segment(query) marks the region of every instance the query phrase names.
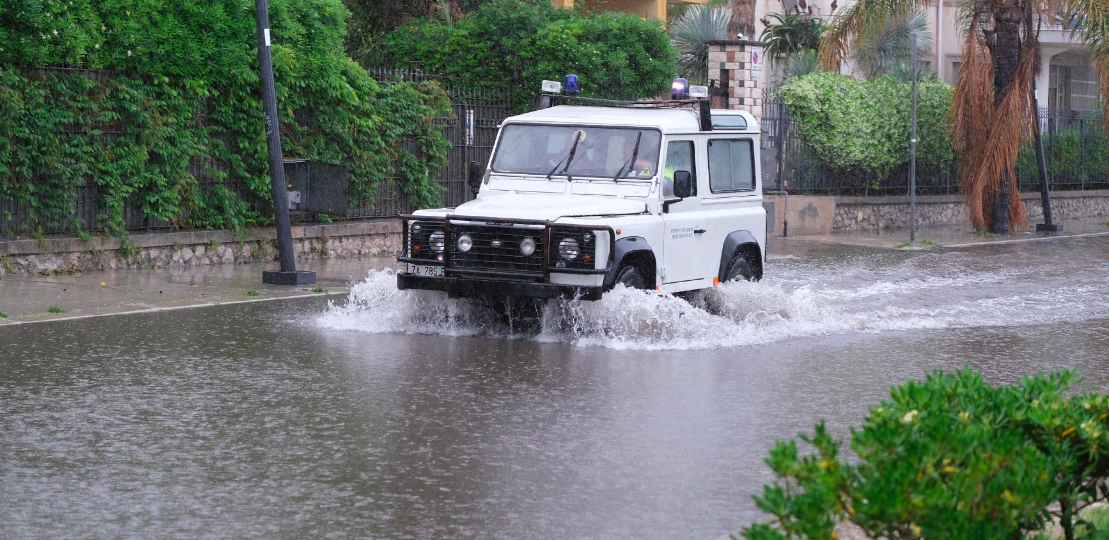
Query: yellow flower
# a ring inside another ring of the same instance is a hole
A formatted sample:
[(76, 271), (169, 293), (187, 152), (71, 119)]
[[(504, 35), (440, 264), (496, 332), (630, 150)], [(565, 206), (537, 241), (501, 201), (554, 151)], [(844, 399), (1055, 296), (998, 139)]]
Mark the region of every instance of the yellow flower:
[(848, 510), (849, 514), (854, 515), (857, 513), (853, 507), (849, 507)]
[(831, 534), (831, 538), (833, 539), (837, 539), (838, 537), (838, 535), (834, 530)]
[(1063, 438), (1069, 435), (1075, 431), (1075, 427), (1071, 427), (1067, 429), (1062, 433)]
[(1009, 490), (1005, 490), (1001, 495), (1001, 497), (1010, 502), (1013, 502), (1015, 499), (1011, 492)]
[(914, 409), (903, 416), (902, 421), (905, 423), (910, 423), (914, 421), (916, 417), (920, 412)]
[(944, 468), (943, 471), (947, 473), (953, 473), (957, 470), (954, 467), (949, 465)]
[(969, 412), (965, 411), (959, 413), (959, 417), (963, 422), (969, 421), (970, 417), (971, 416)]
[(1109, 417), (1109, 413), (1104, 413), (1099, 416), (1100, 421), (1101, 420), (1103, 420)]
[(921, 527), (914, 523), (912, 523), (911, 525), (910, 523), (910, 528), (914, 536), (920, 536), (922, 531)]

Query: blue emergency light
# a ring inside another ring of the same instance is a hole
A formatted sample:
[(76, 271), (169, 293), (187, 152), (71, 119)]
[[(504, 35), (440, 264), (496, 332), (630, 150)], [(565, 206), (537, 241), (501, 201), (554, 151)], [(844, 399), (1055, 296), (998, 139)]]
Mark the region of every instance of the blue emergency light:
[(684, 78), (677, 78), (673, 80), (671, 99), (675, 100), (688, 99), (689, 95), (689, 88), (688, 81)]
[(567, 74), (563, 86), (563, 92), (569, 96), (578, 96), (580, 93), (579, 80), (577, 75), (571, 74)]

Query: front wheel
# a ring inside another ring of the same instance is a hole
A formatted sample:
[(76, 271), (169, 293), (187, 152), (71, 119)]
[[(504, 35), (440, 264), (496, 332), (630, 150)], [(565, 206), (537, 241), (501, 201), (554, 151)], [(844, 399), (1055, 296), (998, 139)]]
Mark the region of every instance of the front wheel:
[(643, 289), (647, 289), (646, 282), (639, 270), (633, 266), (624, 266), (617, 274), (615, 281), (618, 284), (623, 284), (626, 288)]
[(755, 274), (745, 257), (741, 254), (737, 253), (728, 264), (725, 276), (724, 282), (728, 282), (740, 280), (751, 281), (755, 281)]

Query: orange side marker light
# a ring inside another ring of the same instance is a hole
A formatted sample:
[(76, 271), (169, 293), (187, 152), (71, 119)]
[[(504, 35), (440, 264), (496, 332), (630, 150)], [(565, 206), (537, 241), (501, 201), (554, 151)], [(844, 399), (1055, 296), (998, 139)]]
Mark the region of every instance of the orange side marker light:
[(718, 277), (714, 277), (713, 280), (713, 284), (714, 286), (718, 286), (720, 284), (720, 280)]

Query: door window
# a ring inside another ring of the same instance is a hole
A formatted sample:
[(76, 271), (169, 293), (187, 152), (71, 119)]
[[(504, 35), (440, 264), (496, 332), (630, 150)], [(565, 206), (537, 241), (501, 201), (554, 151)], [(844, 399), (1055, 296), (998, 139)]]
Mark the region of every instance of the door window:
[(694, 141), (670, 141), (667, 147), (666, 162), (664, 174), (664, 196), (673, 196), (673, 172), (684, 170), (690, 172), (692, 179), (692, 196), (697, 196), (697, 180), (695, 162)]
[(753, 156), (753, 147), (751, 139), (713, 139), (708, 142), (709, 173), (710, 187), (712, 193), (751, 190), (755, 189), (755, 174)]

